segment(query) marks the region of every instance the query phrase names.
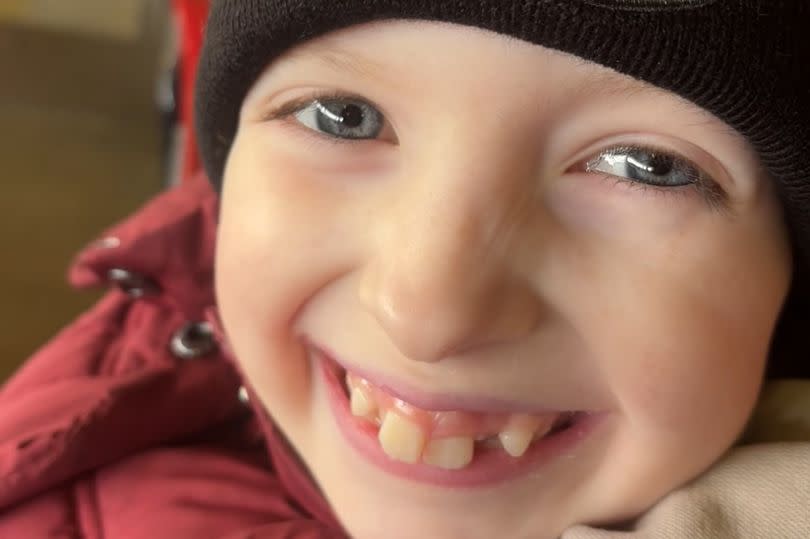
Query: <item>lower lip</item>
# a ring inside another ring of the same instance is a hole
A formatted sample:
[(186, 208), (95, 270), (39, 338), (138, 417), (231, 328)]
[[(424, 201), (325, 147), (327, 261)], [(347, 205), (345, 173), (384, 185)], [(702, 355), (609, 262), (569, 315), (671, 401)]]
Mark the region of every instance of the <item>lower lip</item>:
[(396, 476), (419, 482), (450, 488), (468, 488), (489, 486), (521, 477), (546, 465), (560, 457), (570, 453), (595, 430), (605, 417), (602, 413), (581, 414), (572, 425), (565, 429), (533, 443), (523, 457), (513, 458), (500, 449), (476, 449), (475, 457), (468, 466), (460, 470), (447, 470), (419, 463), (411, 464), (391, 459), (381, 448), (377, 438), (378, 427), (352, 415), (349, 408), (349, 401), (340, 378), (341, 368), (320, 351), (314, 350), (313, 355), (318, 364), (318, 368), (327, 389), (328, 399), (339, 428), (345, 438), (362, 456), (381, 469)]

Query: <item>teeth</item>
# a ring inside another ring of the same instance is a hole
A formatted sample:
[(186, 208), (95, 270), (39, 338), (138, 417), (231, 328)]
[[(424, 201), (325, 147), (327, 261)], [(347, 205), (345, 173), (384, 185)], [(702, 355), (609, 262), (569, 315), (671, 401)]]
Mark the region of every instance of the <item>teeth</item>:
[(525, 453), (532, 440), (533, 434), (532, 432), (523, 430), (505, 430), (500, 433), (499, 436), (500, 441), (505, 451), (513, 457), (520, 457)]
[[(389, 410), (390, 403), (385, 400), (379, 404), (365, 381), (346, 373), (346, 387), (349, 393), (350, 409), (353, 416), (367, 420), (379, 426), (378, 439), (383, 451), (392, 459), (412, 464), (421, 461), (429, 465), (449, 470), (457, 470), (466, 467), (473, 459), (476, 443), (480, 448), (501, 449), (514, 458), (522, 457), (533, 442), (547, 435), (556, 421), (562, 423), (563, 416), (552, 414), (529, 415), (517, 414), (511, 416), (498, 434), (486, 433), (439, 438), (430, 440), (425, 433), (432, 430), (430, 425), (423, 425), (423, 420), (436, 422), (447, 417), (446, 412), (437, 420), (437, 414), (418, 410)], [(458, 419), (456, 427), (464, 427), (464, 421)], [(442, 423), (445, 431), (454, 431), (446, 425)], [(462, 433), (470, 429), (458, 428)], [(467, 427), (472, 420), (467, 420)], [(449, 432), (439, 434), (446, 436)]]
[(540, 425), (540, 420), (530, 416), (514, 416), (506, 427), (499, 433), (498, 437), (505, 451), (513, 457), (520, 457), (524, 454), (535, 437), (535, 433)]
[(455, 470), (463, 468), (469, 464), (473, 458), (474, 448), (474, 440), (470, 437), (452, 437), (433, 440), (428, 444), (422, 457), (423, 462), (444, 469)]
[(419, 460), (426, 442), (426, 438), (420, 427), (398, 413), (390, 412), (385, 415), (378, 434), (379, 441), (383, 450), (390, 458), (410, 463), (415, 463)]
[(372, 421), (376, 418), (377, 410), (376, 404), (362, 387), (356, 386), (351, 389), (350, 407), (351, 412), (354, 416), (364, 418)]

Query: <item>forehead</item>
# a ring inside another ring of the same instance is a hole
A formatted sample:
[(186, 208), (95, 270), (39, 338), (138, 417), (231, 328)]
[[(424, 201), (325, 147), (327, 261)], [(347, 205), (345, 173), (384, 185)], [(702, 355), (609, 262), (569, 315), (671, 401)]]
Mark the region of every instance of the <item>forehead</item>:
[[(526, 42), (514, 37), (476, 28), (441, 22), (417, 21), (385, 21), (354, 26), (304, 43), (287, 51), (275, 63), (347, 73), (360, 79), (385, 80), (397, 66), (399, 60), (408, 56), (408, 48), (412, 42), (417, 48), (429, 38), (434, 45), (450, 52), (447, 56), (452, 60), (455, 56), (452, 51), (464, 50), (497, 55), (515, 55), (519, 49), (523, 55), (530, 51), (551, 57), (566, 58), (572, 67), (571, 71), (578, 75), (576, 90), (588, 95), (614, 97), (618, 95), (669, 94), (663, 90), (646, 82), (626, 76), (608, 68), (573, 55)], [(442, 51), (434, 49), (436, 53), (429, 61), (440, 61)], [(425, 50), (413, 50), (414, 54)]]
[[(261, 96), (263, 87), (273, 87), (276, 78), (303, 78), (316, 85), (321, 75), (334, 76), (343, 81), (350, 80), (354, 89), (359, 91), (365, 84), (376, 85), (403, 97), (411, 94), (410, 89), (417, 88), (422, 95), (435, 78), (442, 80), (441, 84), (457, 88), (480, 86), (482, 81), (491, 81), (524, 70), (532, 84), (542, 79), (545, 87), (555, 87), (555, 95), (564, 95), (566, 102), (641, 101), (667, 103), (669, 108), (695, 124), (702, 124), (716, 132), (740, 141), (739, 133), (704, 109), (671, 92), (574, 55), (527, 42), (515, 37), (473, 27), (443, 22), (414, 20), (387, 20), (352, 26), (302, 43), (286, 51), (271, 64), (252, 92), (255, 97)], [(526, 85), (518, 91), (543, 99), (548, 97)]]

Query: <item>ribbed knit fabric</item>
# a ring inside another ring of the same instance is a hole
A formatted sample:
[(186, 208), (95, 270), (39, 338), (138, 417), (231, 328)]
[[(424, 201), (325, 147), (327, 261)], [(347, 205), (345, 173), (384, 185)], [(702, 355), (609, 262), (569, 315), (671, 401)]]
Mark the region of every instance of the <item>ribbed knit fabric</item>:
[[(215, 184), (220, 184), (225, 161), (235, 134), (242, 100), (258, 76), (281, 52), (303, 41), (353, 24), (386, 19), (419, 19), (445, 21), (484, 28), (555, 49), (568, 52), (671, 91), (712, 112), (746, 137), (761, 157), (763, 164), (777, 181), (801, 265), (810, 258), (810, 0), (213, 0), (199, 71), (196, 108), (197, 134), (206, 171)], [(804, 300), (790, 307), (804, 309)]]

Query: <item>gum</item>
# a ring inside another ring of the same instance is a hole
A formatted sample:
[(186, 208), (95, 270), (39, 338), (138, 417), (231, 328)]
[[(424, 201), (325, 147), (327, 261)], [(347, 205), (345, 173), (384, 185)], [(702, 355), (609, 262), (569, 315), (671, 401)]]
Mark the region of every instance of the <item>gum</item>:
[(536, 432), (545, 434), (562, 414), (558, 413), (536, 414), (523, 414), (486, 413), (459, 411), (432, 411), (421, 409), (391, 395), (364, 379), (347, 372), (346, 383), (348, 390), (359, 387), (365, 392), (376, 405), (378, 410), (375, 422), (379, 427), (381, 419), (388, 413), (396, 413), (402, 415), (421, 428), (427, 437), (433, 439), (462, 436), (468, 436), (478, 440), (496, 436), (510, 425), (522, 425)]

